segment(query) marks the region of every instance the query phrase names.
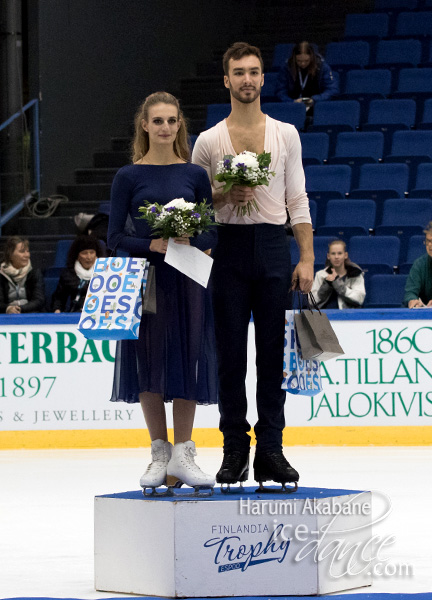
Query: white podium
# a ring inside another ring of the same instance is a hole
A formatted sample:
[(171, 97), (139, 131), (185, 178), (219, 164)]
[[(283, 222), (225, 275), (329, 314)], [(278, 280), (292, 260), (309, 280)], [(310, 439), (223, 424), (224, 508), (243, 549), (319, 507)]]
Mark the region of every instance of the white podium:
[(189, 497), (190, 489), (179, 489), (175, 497), (143, 496), (141, 490), (95, 497), (95, 586), (97, 590), (145, 595), (172, 597), (264, 596), (312, 595), (324, 594), (371, 585), (370, 550), (369, 541), (372, 536), (371, 492), (301, 487), (295, 494), (256, 493), (254, 488), (245, 488), (244, 492), (224, 494), (218, 487), (212, 497)]

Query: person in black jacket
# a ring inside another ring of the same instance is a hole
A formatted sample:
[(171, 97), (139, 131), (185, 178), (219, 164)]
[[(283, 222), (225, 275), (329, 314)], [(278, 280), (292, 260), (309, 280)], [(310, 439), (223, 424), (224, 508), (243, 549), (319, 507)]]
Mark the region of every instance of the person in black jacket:
[(339, 93), (339, 84), (329, 65), (325, 61), (314, 49), (313, 45), (306, 41), (295, 45), (290, 56), (280, 70), (275, 89), (275, 94), (280, 101), (287, 102), (305, 102), (309, 114), (312, 110), (314, 103), (324, 100), (328, 100)]
[(66, 268), (61, 272), (58, 285), (52, 296), (51, 308), (55, 313), (66, 312), (80, 312), (83, 306), (89, 284), (93, 271), (96, 258), (104, 255), (101, 245), (97, 239), (90, 236), (83, 235), (76, 238), (72, 244), (68, 253), (66, 264)]
[(3, 250), (4, 256), (0, 268), (0, 313), (13, 314), (40, 312), (44, 310), (45, 299), (42, 272), (38, 269), (32, 269), (30, 258), (29, 243), (27, 239), (17, 236), (11, 236), (7, 240)]

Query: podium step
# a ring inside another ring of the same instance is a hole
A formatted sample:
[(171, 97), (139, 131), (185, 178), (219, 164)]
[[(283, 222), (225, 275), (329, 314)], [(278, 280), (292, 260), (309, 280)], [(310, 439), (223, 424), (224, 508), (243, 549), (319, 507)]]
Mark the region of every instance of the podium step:
[(280, 596), (299, 596), (325, 594), (371, 585), (372, 579), (369, 567), (371, 559), (368, 543), (372, 536), (371, 493), (366, 491), (313, 488), (301, 488), (293, 494), (267, 493), (258, 493), (251, 486), (241, 492), (223, 493), (219, 487), (212, 496), (194, 496), (191, 488), (175, 490), (173, 496), (144, 496), (141, 490), (95, 497), (95, 582), (97, 590), (167, 597)]

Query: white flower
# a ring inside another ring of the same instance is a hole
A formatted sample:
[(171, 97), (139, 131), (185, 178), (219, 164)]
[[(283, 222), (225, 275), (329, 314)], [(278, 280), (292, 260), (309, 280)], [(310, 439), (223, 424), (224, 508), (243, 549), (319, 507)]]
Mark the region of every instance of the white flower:
[(187, 202), (182, 198), (176, 198), (171, 201), (165, 205), (165, 209), (168, 208), (172, 207), (182, 209), (190, 209), (190, 210), (194, 209), (195, 205), (194, 203)]
[(233, 158), (232, 162), (232, 166), (236, 166), (239, 164), (244, 164), (248, 168), (254, 169), (259, 168), (259, 165), (256, 154), (252, 152), (245, 151)]

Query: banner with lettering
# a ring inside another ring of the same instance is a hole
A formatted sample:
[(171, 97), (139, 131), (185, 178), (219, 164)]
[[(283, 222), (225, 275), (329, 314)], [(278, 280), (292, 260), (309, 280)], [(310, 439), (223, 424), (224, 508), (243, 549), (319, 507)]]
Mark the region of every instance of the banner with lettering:
[[(140, 405), (110, 402), (116, 341), (87, 340), (76, 329), (79, 315), (55, 315), (5, 315), (0, 318), (0, 431), (29, 431), (63, 429), (135, 429), (145, 427)], [(312, 397), (287, 394), (285, 409), (287, 427), (364, 426), (423, 426), (432, 424), (432, 325), (428, 319), (369, 320), (359, 319), (359, 314), (356, 320), (332, 320), (332, 324), (346, 354), (333, 360), (321, 364), (322, 392)], [(248, 418), (252, 426), (257, 420), (255, 404), (256, 376), (253, 324), (251, 322), (248, 346), (248, 370), (246, 382), (249, 403)], [(219, 418), (217, 406), (200, 406), (197, 410), (194, 427), (217, 429)], [(167, 410), (168, 426), (172, 423), (171, 411)], [(407, 316), (421, 312), (406, 310)]]

